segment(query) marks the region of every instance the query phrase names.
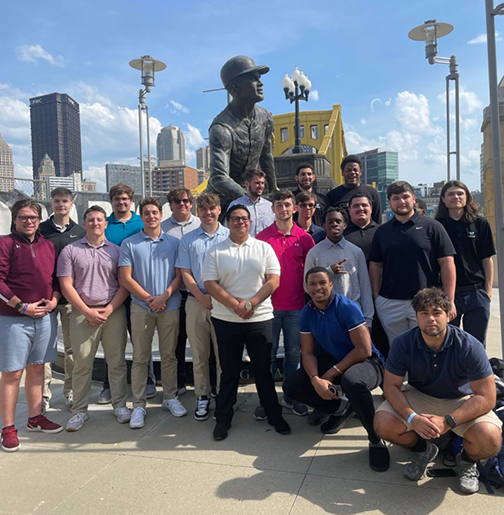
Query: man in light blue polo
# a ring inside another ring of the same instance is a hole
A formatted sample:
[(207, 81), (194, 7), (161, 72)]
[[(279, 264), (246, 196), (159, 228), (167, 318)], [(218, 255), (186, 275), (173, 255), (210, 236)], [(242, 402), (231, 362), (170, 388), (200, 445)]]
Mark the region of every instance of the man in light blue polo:
[(123, 241), (119, 262), (121, 283), (131, 294), (132, 301), (131, 310), (132, 336), (135, 342), (131, 375), (134, 408), (129, 426), (134, 429), (144, 427), (146, 399), (146, 381), (154, 331), (157, 326), (161, 359), (161, 379), (164, 395), (162, 408), (178, 417), (184, 416), (187, 412), (177, 397), (177, 360), (175, 355), (179, 325), (180, 294), (178, 290), (181, 283), (180, 272), (175, 269), (179, 240), (162, 232), (161, 228), (162, 206), (156, 198), (145, 198), (139, 204), (140, 215), (144, 224), (143, 230)]
[(246, 194), (230, 203), (228, 209), (237, 204), (246, 206), (250, 214), (250, 228), (249, 235), (254, 237), (260, 232), (272, 224), (275, 220), (271, 202), (262, 197), (265, 187), (265, 182), (266, 174), (262, 171), (258, 169), (248, 171), (245, 175), (245, 180)]
[(219, 384), (220, 368), (218, 356), (217, 341), (211, 318), (212, 299), (204, 287), (202, 272), (204, 259), (214, 245), (228, 238), (230, 232), (217, 221), (221, 212), (220, 199), (218, 195), (210, 193), (204, 193), (197, 198), (197, 213), (202, 225), (188, 234), (184, 235), (181, 239), (176, 267), (180, 269), (183, 281), (188, 291), (188, 296), (186, 306), (187, 333), (192, 351), (194, 384), (197, 397), (197, 403), (194, 418), (199, 421), (206, 420), (209, 415), (211, 386), (209, 361), (211, 350), (213, 344), (217, 365), (217, 385)]

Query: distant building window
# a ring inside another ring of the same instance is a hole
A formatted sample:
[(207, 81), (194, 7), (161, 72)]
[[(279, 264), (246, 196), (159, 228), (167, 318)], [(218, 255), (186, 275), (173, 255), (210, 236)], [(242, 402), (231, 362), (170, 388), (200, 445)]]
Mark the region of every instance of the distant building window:
[(281, 140), (282, 142), (286, 142), (288, 139), (288, 129), (286, 128), (282, 128), (281, 131)]
[(329, 126), (330, 125), (326, 124), (324, 126), (324, 135), (327, 134)]
[(311, 133), (311, 139), (317, 140), (318, 138), (318, 126), (316, 125), (311, 125), (310, 129)]
[(305, 134), (304, 129), (304, 125), (301, 125), (300, 128), (300, 138), (304, 138)]

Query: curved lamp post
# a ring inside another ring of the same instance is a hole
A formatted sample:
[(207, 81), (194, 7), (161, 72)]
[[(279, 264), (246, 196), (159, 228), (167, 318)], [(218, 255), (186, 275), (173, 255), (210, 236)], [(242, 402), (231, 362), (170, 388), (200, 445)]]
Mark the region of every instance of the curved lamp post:
[(133, 68), (141, 71), (141, 83), (146, 87), (139, 90), (139, 102), (138, 106), (139, 120), (140, 159), (142, 179), (142, 196), (146, 197), (143, 145), (142, 134), (143, 130), (142, 117), (142, 111), (145, 111), (146, 117), (147, 151), (148, 149), (148, 166), (149, 196), (152, 196), (152, 180), (151, 159), (150, 144), (149, 121), (149, 114), (148, 107), (146, 103), (146, 94), (149, 93), (155, 84), (155, 72), (166, 70), (166, 64), (161, 61), (155, 59), (148, 55), (145, 55), (138, 59), (130, 60), (129, 65)]
[[(438, 22), (435, 20), (428, 20), (423, 24), (411, 30), (408, 35), (411, 40), (418, 41), (425, 41), (425, 50), (426, 58), (430, 64), (445, 64), (449, 65), (450, 73), (446, 77), (446, 110), (447, 144), (447, 181), (450, 181), (450, 158), (453, 153), (456, 157), (456, 179), (460, 181), (460, 123), (459, 100), (459, 82), (458, 65), (456, 57), (453, 54), (450, 58), (442, 57), (437, 57), (437, 39), (445, 36), (453, 31), (453, 25), (446, 23)], [(451, 152), (450, 139), (450, 101), (449, 97), (450, 85), (452, 79), (455, 83), (455, 112), (456, 150)]]
[(300, 127), (299, 100), (308, 101), (309, 94), (312, 85), (311, 82), (305, 74), (296, 67), (295, 68), (290, 78), (287, 73), (286, 73), (282, 80), (282, 87), (284, 91), (286, 99), (291, 103), (295, 102), (295, 145), (292, 151), (294, 154), (303, 153), (304, 149), (301, 144)]

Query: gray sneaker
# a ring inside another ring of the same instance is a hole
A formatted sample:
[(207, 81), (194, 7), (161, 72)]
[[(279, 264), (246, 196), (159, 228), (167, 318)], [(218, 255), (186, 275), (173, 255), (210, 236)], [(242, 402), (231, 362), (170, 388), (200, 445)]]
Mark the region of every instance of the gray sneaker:
[(427, 447), (424, 452), (413, 452), (411, 458), (411, 462), (405, 466), (403, 475), (407, 479), (413, 481), (418, 481), (424, 477), (428, 464), (435, 459), (439, 451), (436, 445), (426, 441)]
[(471, 463), (463, 460), (460, 452), (456, 457), (456, 464), (455, 469), (459, 477), (459, 489), (462, 493), (469, 494), (475, 493), (479, 491), (479, 474), (476, 463)]
[(156, 397), (157, 395), (157, 390), (155, 385), (147, 384), (145, 393), (146, 395), (146, 399), (152, 399)]
[(98, 398), (98, 404), (107, 404), (111, 403), (112, 398), (110, 388), (105, 388), (104, 390), (103, 388)]
[(83, 426), (85, 422), (89, 418), (87, 414), (88, 413), (77, 412), (79, 413), (74, 414), (68, 421), (66, 425), (66, 431), (71, 432), (75, 432), (81, 429)]

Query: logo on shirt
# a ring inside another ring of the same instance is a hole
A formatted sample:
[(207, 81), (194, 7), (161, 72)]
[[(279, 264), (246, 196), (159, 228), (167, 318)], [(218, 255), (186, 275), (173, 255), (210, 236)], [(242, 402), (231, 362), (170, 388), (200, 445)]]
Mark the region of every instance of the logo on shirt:
[(414, 228), (417, 230), (423, 229), (423, 226), (418, 226)]
[(468, 238), (475, 239), (476, 237), (475, 231), (468, 231)]
[(295, 247), (299, 247), (301, 245), (297, 242), (295, 242), (294, 245)]
[(18, 247), (18, 249), (22, 247), (21, 246), (17, 244), (15, 245), (17, 249)]
[(76, 235), (70, 235), (70, 238), (75, 238), (78, 236)]

